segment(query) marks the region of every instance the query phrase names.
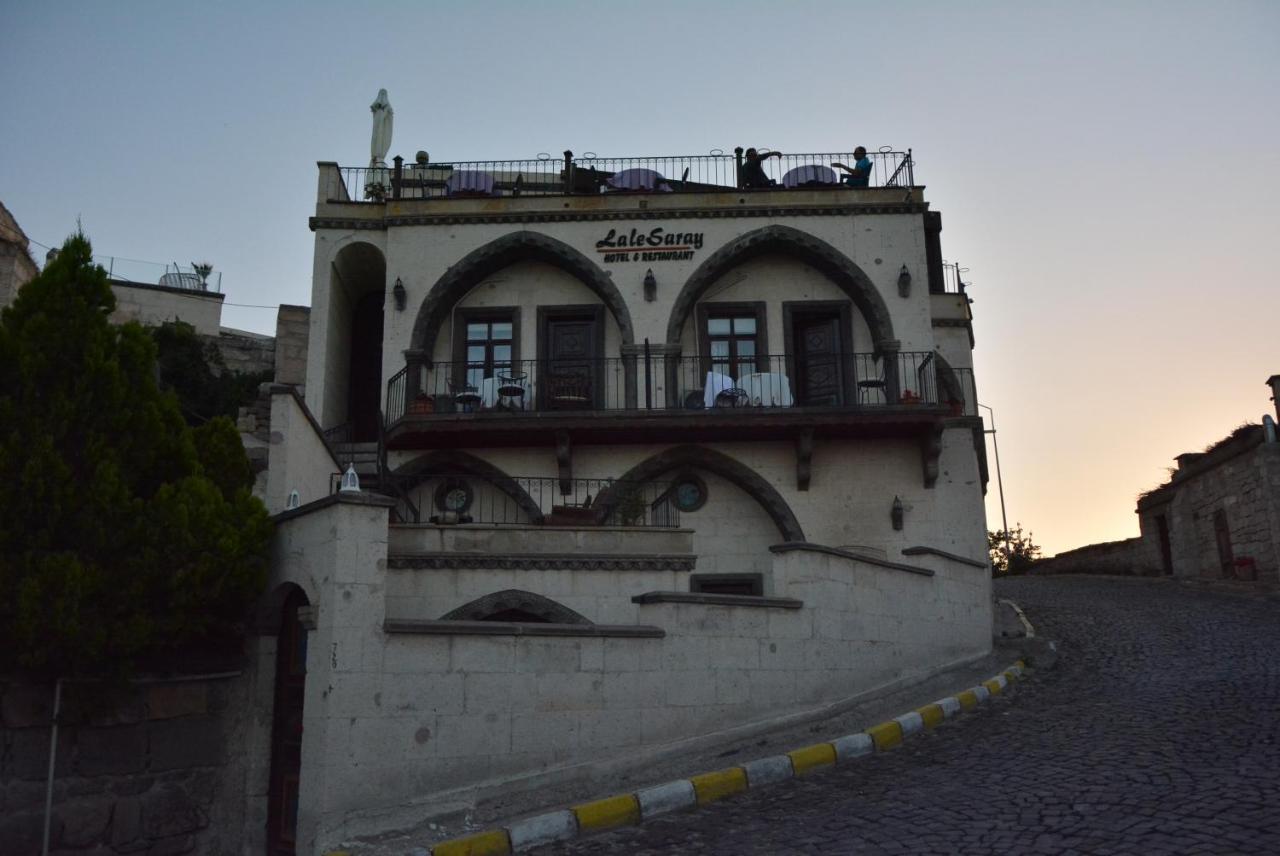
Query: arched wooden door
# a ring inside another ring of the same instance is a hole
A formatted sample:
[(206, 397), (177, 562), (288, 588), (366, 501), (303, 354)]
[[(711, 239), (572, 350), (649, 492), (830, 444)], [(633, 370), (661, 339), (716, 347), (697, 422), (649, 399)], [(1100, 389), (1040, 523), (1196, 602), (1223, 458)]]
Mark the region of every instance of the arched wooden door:
[(307, 647), (307, 632), (298, 617), (299, 608), (309, 605), (305, 593), (300, 589), (294, 589), (285, 600), (282, 610), (276, 662), (269, 789), (267, 856), (295, 856), (298, 813)]

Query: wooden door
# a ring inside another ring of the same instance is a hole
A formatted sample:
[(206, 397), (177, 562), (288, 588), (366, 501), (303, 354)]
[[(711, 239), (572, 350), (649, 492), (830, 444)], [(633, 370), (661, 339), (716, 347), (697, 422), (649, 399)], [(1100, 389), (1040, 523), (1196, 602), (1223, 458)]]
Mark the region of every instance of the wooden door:
[(841, 363), (840, 326), (838, 317), (832, 315), (806, 316), (795, 318), (792, 340), (797, 350), (795, 360), (797, 403), (801, 406), (840, 405), (843, 395), (843, 376)]
[(298, 609), (307, 605), (306, 595), (299, 589), (292, 592), (285, 601), (277, 649), (269, 786), (267, 853), (271, 856), (295, 856), (296, 846), (307, 647), (307, 632), (298, 618)]
[(597, 340), (599, 333), (595, 320), (591, 318), (548, 318), (545, 323), (543, 338), (546, 358), (543, 370), (543, 406), (548, 409), (575, 410), (590, 409), (598, 405), (601, 390)]
[(1231, 578), (1235, 576), (1234, 560), (1230, 532), (1224, 510), (1219, 510), (1214, 513), (1213, 522), (1215, 536), (1219, 558), (1221, 576), (1225, 578)]

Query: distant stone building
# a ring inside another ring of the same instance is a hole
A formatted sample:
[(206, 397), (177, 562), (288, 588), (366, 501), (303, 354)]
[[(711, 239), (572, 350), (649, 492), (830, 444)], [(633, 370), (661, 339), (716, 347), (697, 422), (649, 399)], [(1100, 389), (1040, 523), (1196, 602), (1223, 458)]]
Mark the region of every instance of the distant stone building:
[[(1275, 422), (1265, 417), (1262, 424), (1245, 425), (1204, 451), (1177, 455), (1177, 469), (1167, 483), (1142, 495), (1137, 506), (1141, 530), (1140, 563), (1167, 575), (1275, 580), (1280, 576), (1280, 443), (1276, 443)], [(1280, 374), (1268, 379), (1280, 416)]]
[(8, 209), (0, 202), (0, 310), (9, 305), (16, 297), (19, 288), (36, 276), (39, 270), (29, 251), (29, 241)]
[[(1088, 573), (1277, 581), (1280, 577), (1280, 444), (1276, 440), (1276, 421), (1267, 415), (1260, 424), (1246, 424), (1201, 452), (1189, 452), (1176, 456), (1177, 468), (1166, 483), (1140, 495), (1137, 504), (1141, 535), (1125, 540), (1088, 545), (1055, 555), (1035, 564), (1033, 574)], [(1280, 374), (1268, 379), (1280, 416)]]

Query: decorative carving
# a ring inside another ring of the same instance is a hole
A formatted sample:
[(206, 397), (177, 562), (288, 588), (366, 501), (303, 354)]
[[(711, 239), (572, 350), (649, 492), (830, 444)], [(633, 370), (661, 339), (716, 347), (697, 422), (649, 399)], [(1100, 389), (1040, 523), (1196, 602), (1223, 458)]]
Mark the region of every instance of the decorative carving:
[(894, 339), (891, 317), (883, 298), (868, 276), (850, 259), (834, 247), (812, 235), (790, 227), (773, 225), (750, 232), (724, 245), (705, 260), (690, 277), (673, 304), (669, 318), (666, 338), (668, 342), (680, 341), (683, 327), (702, 293), (730, 269), (760, 255), (778, 253), (794, 257), (816, 268), (845, 292), (860, 310), (869, 328), (877, 350), (882, 342)]
[(922, 439), (921, 446), (924, 481), (925, 488), (934, 488), (939, 474), (939, 460), (941, 455), (944, 426), (942, 422), (938, 421), (931, 425), (929, 431)]
[(404, 570), (561, 570), (586, 571), (693, 571), (696, 565), (696, 556), (661, 554), (638, 555), (600, 554), (490, 554), (449, 552), (396, 555), (388, 558), (388, 568)]
[[(714, 449), (691, 444), (668, 448), (630, 469), (618, 479), (622, 483), (642, 483), (656, 479), (674, 470), (699, 469), (714, 473), (732, 482), (754, 498), (771, 518), (786, 541), (804, 541), (804, 536), (800, 524), (786, 501), (770, 483), (746, 465)], [(592, 507), (597, 510), (597, 520), (604, 522), (618, 500), (616, 485), (601, 492)]]
[(800, 431), (796, 439), (796, 445), (797, 489), (801, 491), (807, 491), (810, 485), (811, 473), (811, 462), (814, 444), (814, 431), (811, 427)]

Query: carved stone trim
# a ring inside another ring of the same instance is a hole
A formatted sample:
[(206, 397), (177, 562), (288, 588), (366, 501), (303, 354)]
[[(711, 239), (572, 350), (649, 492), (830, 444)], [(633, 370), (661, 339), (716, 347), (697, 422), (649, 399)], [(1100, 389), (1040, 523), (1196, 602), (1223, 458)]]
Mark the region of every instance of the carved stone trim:
[(930, 577), (936, 576), (932, 569), (917, 567), (889, 561), (865, 554), (852, 552), (838, 548), (804, 542), (805, 543), (787, 543), (770, 546), (770, 551), (774, 553), (783, 553), (795, 551), (823, 553), (883, 568), (901, 571), (921, 576)]
[(702, 593), (663, 591), (654, 591), (632, 596), (631, 602), (642, 605), (667, 603), (746, 607), (751, 608), (766, 608), (795, 610), (803, 607), (803, 601), (789, 598)]
[(807, 491), (810, 485), (811, 475), (811, 465), (814, 443), (814, 430), (810, 427), (799, 431), (796, 440), (797, 489), (801, 491)]
[(942, 449), (942, 439), (945, 425), (940, 421), (931, 426), (930, 431), (921, 441), (924, 488), (931, 488), (935, 486), (939, 473), (939, 461)]
[(521, 590), (511, 589), (489, 594), (472, 601), (449, 612), (441, 617), (441, 621), (487, 621), (494, 615), (512, 610), (518, 610), (549, 623), (580, 625), (591, 625), (590, 621), (579, 613), (545, 596)]
[(392, 555), (387, 560), (389, 569), (410, 570), (571, 570), (594, 571), (694, 571), (697, 556), (686, 554), (589, 554), (579, 553), (561, 554), (543, 553), (517, 554), (448, 552), (444, 553), (420, 553)]
[(668, 322), (666, 339), (670, 342), (680, 341), (683, 328), (702, 294), (728, 270), (748, 260), (764, 254), (780, 253), (797, 258), (819, 270), (848, 295), (861, 312), (872, 336), (876, 351), (883, 351), (883, 343), (894, 338), (891, 316), (882, 296), (867, 274), (841, 251), (813, 235), (788, 226), (770, 225), (745, 234), (723, 245), (708, 257), (692, 274), (673, 303)]
[(916, 546), (902, 549), (902, 554), (907, 556), (922, 555), (933, 555), (973, 567), (986, 570), (990, 567), (988, 563), (972, 559), (953, 553), (926, 546)]
[(620, 625), (541, 623), (396, 619), (387, 619), (382, 627), (386, 633), (394, 633), (457, 636), (459, 635), (565, 637), (643, 638), (663, 638), (666, 634), (662, 628), (648, 625)]
[[(619, 482), (624, 484), (648, 482), (674, 470), (701, 469), (714, 473), (732, 482), (754, 498), (771, 518), (786, 541), (804, 541), (804, 536), (800, 524), (784, 498), (769, 482), (745, 464), (717, 450), (703, 446), (690, 444), (670, 447), (633, 467), (620, 477)], [(593, 506), (597, 511), (597, 520), (601, 522), (607, 519), (617, 501), (617, 485), (599, 493)]]
[(570, 211), (451, 213), (385, 216), (381, 218), (360, 219), (313, 215), (309, 220), (310, 229), (352, 229), (383, 230), (394, 227), (433, 225), (514, 224), (556, 222), (682, 219), (722, 219), (812, 216), (847, 216), (881, 214), (921, 214), (928, 210), (928, 203), (899, 203), (895, 204), (855, 203), (841, 206), (806, 206), (802, 205), (717, 207), (674, 209), (632, 209), (612, 211)]
[(568, 432), (564, 430), (557, 430), (555, 434), (555, 445), (558, 468), (558, 486), (562, 496), (568, 496), (572, 491), (572, 451), (570, 439)]

